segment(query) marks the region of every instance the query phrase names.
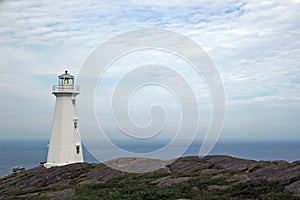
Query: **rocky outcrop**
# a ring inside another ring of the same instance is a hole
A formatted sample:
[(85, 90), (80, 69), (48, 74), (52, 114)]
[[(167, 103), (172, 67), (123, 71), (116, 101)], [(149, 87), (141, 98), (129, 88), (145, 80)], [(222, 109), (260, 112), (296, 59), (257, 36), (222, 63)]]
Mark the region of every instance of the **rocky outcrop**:
[(285, 161), (259, 161), (249, 160), (237, 158), (226, 156), (207, 156), (202, 158), (196, 157), (185, 157), (177, 159), (176, 161), (169, 165), (170, 171), (173, 173), (181, 173), (201, 171), (207, 173), (207, 169), (212, 169), (209, 171), (215, 172), (216, 169), (218, 172), (226, 170), (230, 173), (235, 173), (226, 177), (230, 181), (244, 182), (254, 180), (263, 180), (277, 182), (284, 186), (287, 191), (291, 192), (296, 195), (300, 196), (300, 162), (296, 161), (292, 163), (289, 163)]
[(172, 178), (171, 176), (167, 176), (151, 182), (151, 183), (157, 185), (155, 186), (162, 187), (171, 186), (186, 182), (192, 179), (192, 177), (184, 177)]
[(177, 159), (176, 161), (169, 165), (171, 171), (175, 173), (188, 172), (192, 172), (201, 170), (206, 169), (224, 169), (229, 170), (244, 171), (249, 170), (253, 168), (258, 165), (257, 161), (242, 159), (226, 156), (213, 156), (199, 157), (201, 158), (194, 156), (190, 157), (185, 157)]
[[(201, 177), (209, 178), (210, 182), (204, 184), (207, 190), (229, 190), (236, 187), (237, 184), (246, 183), (250, 183), (253, 181), (267, 181), (278, 184), (284, 192), (292, 194), (295, 198), (300, 197), (300, 161), (289, 163), (285, 161), (258, 161), (236, 158), (228, 156), (212, 156), (200, 157), (192, 156), (190, 157), (183, 157), (173, 161), (163, 161), (151, 159), (139, 158), (125, 158), (109, 161), (109, 166), (115, 166), (117, 169), (110, 168), (104, 164), (84, 163), (78, 163), (60, 167), (54, 167), (47, 169), (41, 166), (35, 168), (14, 173), (0, 179), (0, 199), (19, 198), (29, 198), (35, 195), (45, 195), (51, 199), (63, 199), (75, 195), (76, 191), (74, 188), (86, 185), (90, 185), (102, 183), (125, 176), (128, 173), (118, 170), (121, 166), (127, 171), (139, 171), (144, 173), (145, 169), (150, 169), (152, 165), (159, 168), (156, 173), (165, 175), (154, 180), (149, 183), (154, 186), (160, 188), (170, 187), (182, 184), (190, 184), (194, 191), (199, 191), (198, 186), (191, 184)], [(223, 180), (218, 182), (213, 180)], [(140, 174), (135, 175), (140, 177)]]
[(99, 183), (104, 182), (113, 178), (118, 177), (124, 174), (124, 172), (118, 171), (110, 168), (103, 164), (76, 163), (60, 167), (53, 167), (48, 169), (41, 166), (35, 168), (12, 174), (4, 178), (0, 179), (0, 194), (6, 194), (20, 191), (25, 190), (34, 190), (38, 188), (49, 187), (58, 187), (63, 188), (68, 187), (72, 185), (82, 184)]

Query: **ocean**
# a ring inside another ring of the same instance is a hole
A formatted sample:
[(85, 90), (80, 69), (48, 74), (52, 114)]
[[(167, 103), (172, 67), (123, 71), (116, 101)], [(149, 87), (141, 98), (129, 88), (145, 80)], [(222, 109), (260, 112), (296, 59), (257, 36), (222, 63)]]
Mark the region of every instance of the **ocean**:
[[(236, 157), (257, 160), (285, 160), (291, 162), (298, 160), (300, 160), (300, 141), (288, 142), (239, 142), (218, 142), (210, 153), (210, 155), (228, 155)], [(40, 162), (45, 162), (47, 155), (47, 145), (49, 141), (45, 139), (0, 139), (0, 178), (12, 172), (12, 169), (17, 167), (32, 168), (40, 165)], [(193, 143), (190, 147), (184, 154), (183, 156), (198, 155), (200, 144)], [(139, 146), (139, 152), (148, 152), (160, 146), (160, 144), (149, 144), (147, 145)], [(136, 148), (136, 144), (128, 142), (124, 142), (119, 144), (124, 149), (137, 152)], [(84, 155), (85, 162), (98, 162), (85, 148), (83, 149)], [(109, 160), (109, 153), (106, 159)], [(107, 148), (106, 152), (110, 152)]]

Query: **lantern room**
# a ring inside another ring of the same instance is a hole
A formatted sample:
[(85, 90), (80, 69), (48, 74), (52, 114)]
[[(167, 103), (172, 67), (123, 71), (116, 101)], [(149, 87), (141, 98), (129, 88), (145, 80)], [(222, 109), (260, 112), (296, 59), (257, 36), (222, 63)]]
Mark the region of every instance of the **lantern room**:
[(67, 69), (64, 74), (58, 76), (59, 80), (58, 85), (74, 85), (74, 76), (70, 74), (69, 75)]
[(52, 88), (52, 93), (56, 95), (57, 94), (76, 94), (76, 95), (79, 94), (79, 86), (74, 85), (74, 76), (68, 73), (67, 69), (65, 72), (65, 73), (58, 76), (58, 85), (54, 85)]

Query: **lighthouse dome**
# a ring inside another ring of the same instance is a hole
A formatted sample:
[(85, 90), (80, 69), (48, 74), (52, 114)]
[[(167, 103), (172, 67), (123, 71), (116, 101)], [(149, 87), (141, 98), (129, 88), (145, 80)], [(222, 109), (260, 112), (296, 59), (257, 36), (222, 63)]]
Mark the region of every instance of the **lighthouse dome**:
[(71, 79), (72, 78), (73, 80), (74, 76), (70, 74), (69, 75), (67, 70), (66, 69), (65, 73), (58, 76), (61, 80), (62, 77), (62, 79), (67, 78)]

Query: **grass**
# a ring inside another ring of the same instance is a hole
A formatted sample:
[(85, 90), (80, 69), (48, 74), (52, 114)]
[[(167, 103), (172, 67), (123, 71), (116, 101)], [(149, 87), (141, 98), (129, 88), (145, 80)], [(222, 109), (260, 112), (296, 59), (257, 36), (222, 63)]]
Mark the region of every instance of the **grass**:
[[(142, 200), (175, 199), (183, 198), (192, 199), (214, 200), (231, 199), (275, 199), (295, 200), (300, 198), (295, 197), (288, 193), (285, 193), (282, 186), (275, 182), (259, 181), (255, 181), (235, 184), (227, 189), (221, 190), (215, 189), (209, 190), (207, 186), (216, 185), (220, 186), (233, 184), (228, 182), (223, 178), (212, 178), (198, 174), (187, 174), (184, 176), (193, 176), (194, 178), (187, 182), (171, 186), (161, 188), (150, 182), (166, 176), (171, 176), (168, 174), (164, 174), (150, 173), (141, 175), (128, 174), (118, 178), (114, 179), (102, 184), (81, 186), (77, 187), (75, 196), (68, 199), (71, 200), (79, 200), (104, 199), (109, 200), (122, 199), (127, 200), (131, 199)], [(183, 174), (170, 177), (182, 177), (185, 175)]]

